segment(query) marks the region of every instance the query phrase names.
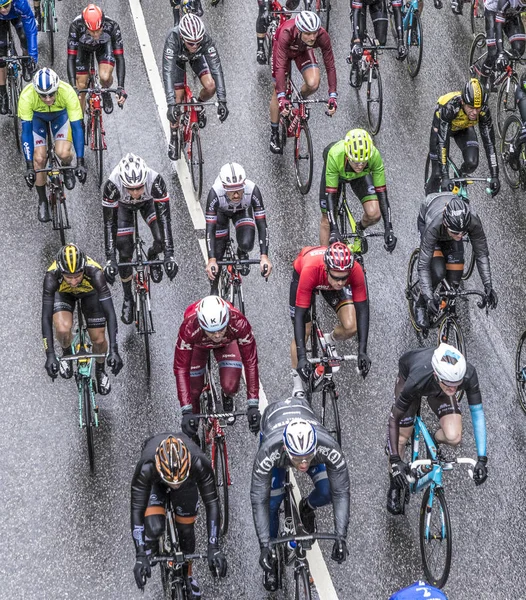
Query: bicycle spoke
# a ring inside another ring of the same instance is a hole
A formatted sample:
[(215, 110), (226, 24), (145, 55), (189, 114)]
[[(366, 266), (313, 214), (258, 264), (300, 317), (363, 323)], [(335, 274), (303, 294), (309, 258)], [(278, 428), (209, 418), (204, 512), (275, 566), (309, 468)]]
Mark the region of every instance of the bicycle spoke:
[(306, 195), (309, 191), (312, 183), (313, 171), (313, 149), (310, 131), (307, 121), (303, 120), (300, 125), (295, 139), (294, 156), (295, 171), (298, 188), (302, 195)]
[(373, 65), (368, 73), (367, 92), (367, 110), (368, 120), (371, 128), (371, 132), (374, 136), (379, 132), (381, 124), (383, 108), (383, 94), (381, 77), (379, 69), (377, 65)]

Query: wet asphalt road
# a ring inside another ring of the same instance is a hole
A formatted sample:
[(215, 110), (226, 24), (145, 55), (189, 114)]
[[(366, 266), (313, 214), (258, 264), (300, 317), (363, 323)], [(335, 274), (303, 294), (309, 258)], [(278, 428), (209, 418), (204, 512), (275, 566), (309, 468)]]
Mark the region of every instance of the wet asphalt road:
[[(208, 292), (202, 257), (179, 185), (166, 154), (165, 143), (127, 1), (102, 2), (106, 14), (119, 21), (124, 32), (128, 99), (125, 109), (107, 117), (107, 174), (125, 152), (134, 151), (168, 179), (172, 201), (172, 224), (180, 272), (174, 284), (164, 281), (153, 288), (152, 301), (157, 330), (152, 343), (153, 374), (149, 384), (145, 378), (143, 348), (132, 327), (120, 324), (119, 339), (125, 367), (113, 383), (112, 395), (100, 399), (101, 428), (96, 434), (96, 475), (90, 476), (84, 434), (77, 427), (76, 393), (72, 382), (50, 382), (45, 374), (40, 331), (41, 278), (59, 247), (58, 234), (36, 220), (36, 193), (28, 191), (23, 181), (24, 160), (16, 153), (9, 120), (0, 119), (3, 200), (0, 204), (0, 219), (4, 226), (0, 322), (2, 357), (1, 514), (2, 549), (0, 599), (119, 599), (140, 597), (133, 580), (134, 551), (129, 529), (129, 485), (142, 441), (153, 433), (178, 429), (179, 411), (171, 365), (176, 335), (185, 307)], [(384, 122), (376, 141), (386, 164), (389, 195), (398, 245), (392, 257), (375, 243), (366, 257), (371, 303), (369, 352), (374, 364), (365, 383), (350, 369), (342, 369), (337, 378), (343, 424), (343, 448), (349, 462), (351, 481), (350, 558), (342, 567), (332, 563), (325, 552), (339, 599), (379, 600), (422, 575), (418, 543), (418, 498), (413, 498), (406, 517), (393, 518), (384, 510), (387, 479), (383, 448), (398, 356), (418, 344), (408, 319), (404, 291), (407, 261), (418, 241), (415, 223), (422, 192), (423, 170), (432, 112), (437, 96), (459, 87), (465, 78), (470, 39), (468, 17), (456, 18), (447, 9), (437, 12), (430, 3), (424, 11), (425, 47), (421, 73), (414, 82), (391, 55), (380, 59), (385, 93)], [(316, 106), (310, 113), (315, 152), (315, 178), (311, 192), (303, 199), (295, 188), (291, 147), (279, 158), (268, 153), (268, 102), (271, 93), (269, 68), (256, 65), (254, 30), (256, 1), (227, 0), (215, 10), (206, 5), (205, 21), (219, 49), (224, 67), (230, 116), (222, 127), (209, 110), (209, 123), (202, 136), (205, 161), (204, 197), (224, 161), (238, 160), (261, 189), (266, 203), (275, 271), (267, 284), (255, 273), (245, 279), (247, 313), (258, 341), (261, 380), (269, 401), (285, 398), (290, 391), (288, 288), (292, 260), (302, 246), (317, 243), (319, 213), (317, 194), (323, 147), (356, 126), (367, 126), (364, 98), (348, 87), (348, 6), (335, 2), (331, 30), (339, 77), (339, 110), (331, 121)], [(524, 211), (521, 192), (511, 193), (505, 183), (496, 200), (477, 193), (473, 202), (484, 220), (491, 251), (493, 277), (500, 300), (498, 309), (487, 316), (470, 303), (461, 309), (469, 357), (479, 371), (487, 421), (490, 479), (478, 489), (459, 470), (446, 476), (446, 492), (452, 517), (454, 554), (447, 592), (453, 600), (524, 599), (524, 468), (525, 416), (519, 407), (514, 386), (514, 350), (526, 322), (522, 312)], [(257, 443), (241, 422), (228, 433), (232, 475), (230, 532), (224, 546), (229, 558), (229, 578), (218, 583), (212, 580), (204, 563), (195, 569), (205, 598), (264, 598), (249, 499), (249, 474)], [(86, 149), (90, 178), (68, 195), (72, 227), (69, 237), (96, 259), (104, 259), (101, 200), (94, 176), (94, 161)], [(158, 64), (172, 16), (168, 1), (144, 0), (142, 5)], [(81, 11), (82, 3), (59, 2), (58, 74), (66, 76), (66, 25)], [(475, 456), (471, 424), (468, 416), (460, 455)], [(143, 598), (161, 598), (160, 576), (155, 569)], [(123, 294), (116, 284), (113, 298), (119, 314)], [(331, 510), (320, 514), (322, 526), (331, 527)], [(42, 39), (41, 65), (45, 65), (47, 40)], [(477, 274), (468, 285), (481, 286)], [(487, 165), (481, 150), (481, 174)], [(324, 78), (319, 95), (327, 93)], [(326, 313), (327, 330), (333, 318)]]

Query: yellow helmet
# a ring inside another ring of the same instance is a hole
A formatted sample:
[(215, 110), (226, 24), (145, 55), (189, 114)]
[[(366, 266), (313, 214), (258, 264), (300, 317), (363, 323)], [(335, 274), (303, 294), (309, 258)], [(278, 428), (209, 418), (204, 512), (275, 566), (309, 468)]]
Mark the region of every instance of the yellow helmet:
[(344, 141), (344, 149), (349, 161), (356, 163), (366, 163), (369, 159), (372, 153), (374, 146), (373, 142), (368, 132), (363, 129), (353, 129), (346, 134)]

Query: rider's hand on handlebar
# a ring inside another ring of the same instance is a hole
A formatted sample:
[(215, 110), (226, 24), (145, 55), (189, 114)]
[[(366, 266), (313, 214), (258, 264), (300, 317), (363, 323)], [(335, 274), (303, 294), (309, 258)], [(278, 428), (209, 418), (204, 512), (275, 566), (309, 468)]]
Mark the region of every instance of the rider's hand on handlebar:
[(220, 101), (218, 102), (217, 113), (218, 117), (221, 123), (222, 123), (227, 119), (229, 112), (226, 101)]
[(171, 282), (175, 278), (178, 272), (178, 265), (174, 258), (172, 254), (166, 254), (164, 257), (164, 269)]
[(278, 98), (278, 101), (279, 111), (282, 116), (287, 116), (290, 112), (291, 107), (291, 103), (289, 99), (284, 95), (283, 95)]
[(261, 548), (260, 553), (259, 563), (262, 569), (270, 574), (273, 570), (274, 564), (275, 559), (270, 548), (265, 546)]
[(363, 45), (361, 41), (360, 41), (353, 43), (351, 50), (351, 54), (353, 62), (358, 62), (361, 58), (363, 55)]
[(385, 228), (384, 237), (384, 247), (389, 253), (393, 252), (396, 246), (397, 242), (397, 237), (395, 236), (391, 227)]
[(216, 258), (209, 258), (206, 267), (206, 272), (209, 279), (209, 280), (214, 281), (218, 273), (219, 269), (218, 267)]
[(108, 259), (104, 268), (104, 272), (105, 278), (108, 283), (112, 285), (115, 281), (118, 274), (118, 266), (115, 258)]
[(445, 192), (449, 191), (453, 191), (453, 190), (455, 186), (454, 181), (446, 177), (443, 177), (440, 186), (440, 191)]
[(113, 375), (117, 376), (123, 366), (123, 362), (118, 352), (118, 347), (116, 343), (115, 345), (111, 347), (109, 354), (108, 353), (107, 363), (110, 368)]
[(400, 456), (396, 455), (392, 455), (390, 458), (390, 462), (392, 470), (392, 476), (394, 485), (399, 489), (405, 490), (407, 488), (408, 484), (407, 476), (410, 471), (409, 466), (405, 462), (401, 460)]
[(136, 555), (136, 562), (134, 568), (134, 574), (136, 583), (139, 589), (143, 590), (146, 583), (146, 578), (151, 578), (151, 568), (148, 556), (143, 552), (138, 552)]
[(176, 124), (178, 123), (179, 115), (179, 108), (177, 105), (173, 104), (174, 105), (168, 105), (167, 110), (167, 118), (172, 124)]
[(500, 189), (500, 181), (498, 177), (491, 177), (489, 180), (489, 191), (492, 197), (496, 196), (498, 193)]
[(128, 96), (126, 92), (123, 87), (119, 86), (118, 85), (116, 93), (118, 98), (117, 104), (122, 108)]
[(59, 370), (59, 362), (54, 352), (48, 354), (46, 359), (45, 368), (49, 377), (53, 380), (57, 377)]
[(503, 52), (498, 55), (498, 56), (496, 60), (495, 65), (497, 71), (503, 71), (507, 68), (509, 64), (509, 60), (507, 55)]
[(491, 285), (486, 285), (484, 289), (487, 299), (487, 304), (489, 308), (494, 309), (496, 308), (498, 303), (498, 299), (497, 295), (495, 291), (492, 287)]
[(486, 480), (488, 476), (487, 467), (487, 456), (479, 456), (473, 472), (473, 477), (474, 481), (477, 486), (483, 484)]
[(247, 410), (247, 416), (248, 424), (250, 432), (256, 434), (259, 432), (260, 428), (261, 415), (258, 406), (249, 406)]
[(222, 578), (226, 577), (227, 571), (227, 560), (225, 556), (221, 550), (214, 545), (209, 544), (208, 549), (208, 564), (211, 571), (214, 577), (218, 576)]
[(303, 382), (308, 383), (313, 370), (312, 364), (308, 361), (306, 357), (298, 358), (297, 371), (299, 375)]
[(328, 101), (327, 108), (327, 112), (328, 116), (331, 116), (336, 112), (337, 108), (337, 96), (333, 94), (331, 94)]
[(77, 159), (77, 163), (75, 171), (75, 174), (77, 178), (81, 184), (84, 184), (87, 178), (87, 170), (85, 166), (85, 161), (83, 157), (78, 157)]
[(349, 553), (347, 547), (346, 541), (343, 539), (339, 539), (334, 541), (331, 557), (332, 561), (333, 560), (339, 564), (342, 564), (346, 559)]
[(268, 278), (272, 271), (272, 264), (271, 262), (266, 255), (261, 255), (260, 260), (260, 271), (262, 276), (266, 278)]
[(36, 180), (36, 175), (33, 163), (33, 161), (26, 161), (26, 173), (24, 177), (25, 181), (29, 188), (32, 189), (35, 184)]
[(371, 364), (371, 360), (365, 352), (358, 352), (358, 368), (364, 380), (370, 370)]
[(191, 411), (184, 412), (182, 418), (181, 424), (181, 428), (184, 433), (191, 438), (196, 435), (198, 430), (199, 420), (195, 417), (194, 413), (190, 410)]

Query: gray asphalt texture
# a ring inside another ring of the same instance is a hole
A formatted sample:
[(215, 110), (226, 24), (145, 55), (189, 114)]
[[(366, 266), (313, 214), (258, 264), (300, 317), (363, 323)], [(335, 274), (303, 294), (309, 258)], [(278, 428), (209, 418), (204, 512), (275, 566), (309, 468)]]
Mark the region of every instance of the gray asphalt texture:
[[(101, 2), (108, 15), (118, 20), (124, 32), (128, 100), (124, 110), (105, 117), (108, 151), (105, 160), (107, 173), (128, 150), (140, 154), (152, 168), (164, 174), (171, 190), (173, 231), (180, 271), (174, 284), (164, 280), (151, 291), (156, 331), (152, 343), (152, 379), (146, 381), (142, 343), (131, 326), (119, 325), (119, 342), (125, 365), (109, 397), (99, 398), (101, 427), (96, 433), (96, 474), (90, 476), (84, 432), (79, 430), (76, 388), (71, 380), (51, 382), (45, 374), (40, 329), (41, 281), (59, 246), (58, 234), (36, 220), (36, 195), (24, 186), (24, 160), (16, 152), (9, 118), (0, 118), (3, 193), (0, 214), (3, 225), (0, 336), (2, 349), (2, 407), (0, 521), (2, 544), (0, 599), (124, 599), (141, 597), (133, 580), (134, 550), (129, 528), (129, 486), (143, 440), (154, 433), (178, 429), (180, 415), (172, 371), (173, 347), (185, 307), (208, 292), (201, 253), (166, 147), (127, 1)], [(415, 82), (391, 54), (380, 57), (385, 97), (383, 126), (375, 141), (384, 159), (398, 248), (389, 256), (378, 239), (365, 257), (372, 308), (369, 352), (374, 364), (365, 382), (350, 368), (342, 368), (337, 377), (343, 425), (343, 444), (351, 476), (350, 557), (342, 567), (330, 562), (330, 544), (323, 547), (339, 599), (380, 600), (422, 576), (418, 539), (419, 496), (412, 498), (406, 516), (395, 518), (386, 513), (387, 472), (383, 449), (399, 355), (419, 344), (410, 325), (404, 293), (407, 261), (417, 242), (416, 217), (423, 194), (423, 172), (433, 108), (438, 97), (464, 83), (471, 36), (467, 15), (456, 19), (447, 6), (440, 12), (427, 2), (423, 17), (425, 44), (422, 70)], [(258, 342), (261, 380), (270, 402), (288, 396), (291, 389), (289, 346), (292, 331), (288, 315), (288, 288), (292, 261), (301, 247), (318, 242), (319, 208), (317, 198), (322, 149), (355, 126), (367, 126), (364, 96), (349, 88), (346, 58), (350, 39), (347, 3), (336, 1), (330, 24), (339, 77), (339, 108), (333, 120), (324, 116), (322, 107), (312, 108), (310, 121), (316, 155), (313, 187), (305, 199), (296, 191), (290, 144), (281, 158), (269, 154), (268, 102), (271, 94), (270, 68), (256, 65), (254, 26), (257, 12), (256, 1), (228, 0), (213, 10), (205, 0), (205, 21), (219, 49), (225, 74), (230, 117), (222, 126), (209, 109), (209, 122), (202, 134), (205, 169), (203, 200), (222, 164), (230, 159), (241, 163), (263, 191), (271, 235), (270, 255), (276, 269), (267, 284), (255, 272), (245, 279), (247, 312)], [(453, 563), (446, 591), (452, 600), (506, 600), (525, 598), (524, 518), (525, 419), (517, 400), (514, 381), (514, 349), (525, 324), (523, 313), (523, 193), (509, 191), (502, 177), (502, 192), (492, 200), (479, 189), (471, 193), (472, 202), (483, 218), (491, 251), (494, 284), (500, 298), (498, 309), (487, 316), (470, 301), (460, 311), (470, 359), (479, 371), (488, 431), (489, 481), (477, 489), (460, 469), (446, 475), (446, 493), (453, 525)], [(250, 471), (257, 443), (241, 422), (227, 432), (232, 475), (230, 532), (223, 545), (229, 560), (229, 578), (214, 582), (205, 563), (195, 568), (205, 598), (265, 598), (249, 499)], [(101, 199), (90, 149), (85, 149), (90, 172), (86, 186), (79, 186), (67, 196), (72, 228), (68, 237), (95, 259), (104, 260)], [(158, 64), (172, 16), (168, 1), (144, 0), (142, 4)], [(58, 1), (59, 31), (55, 69), (65, 78), (67, 26), (85, 4)], [(463, 446), (452, 454), (476, 455), (469, 415), (465, 410)], [(163, 597), (157, 567), (142, 598), (151, 599)], [(320, 511), (320, 528), (331, 529), (332, 511)], [(114, 302), (119, 315), (122, 296), (119, 284), (114, 285)], [(41, 38), (41, 66), (47, 61), (47, 39)], [(481, 148), (480, 174), (486, 174), (486, 158)], [(335, 318), (324, 310), (327, 331)], [(467, 286), (481, 287), (477, 273)], [(199, 547), (205, 549), (201, 517)], [(346, 352), (356, 349), (353, 341), (340, 348)], [(318, 95), (326, 95), (325, 78)], [(244, 405), (243, 390), (237, 404)]]

